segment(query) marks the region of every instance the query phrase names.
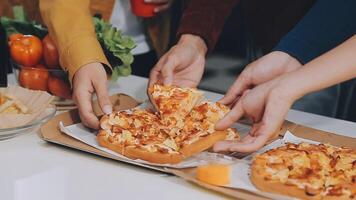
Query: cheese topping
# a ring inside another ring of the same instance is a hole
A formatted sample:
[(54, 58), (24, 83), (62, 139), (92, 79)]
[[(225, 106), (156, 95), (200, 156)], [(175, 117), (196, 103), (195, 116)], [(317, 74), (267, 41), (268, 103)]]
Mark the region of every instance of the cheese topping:
[[(114, 143), (119, 143), (125, 147), (141, 148), (149, 152), (158, 152), (164, 154), (180, 154), (180, 150), (184, 145), (191, 144), (206, 136), (215, 132), (215, 123), (223, 117), (229, 110), (229, 108), (219, 103), (204, 102), (196, 105), (201, 95), (198, 90), (189, 88), (180, 88), (173, 86), (167, 86), (155, 85), (148, 90), (152, 97), (158, 108), (159, 113), (154, 113), (153, 111), (136, 108), (131, 110), (126, 110), (113, 113), (102, 118), (100, 126), (105, 131), (100, 132), (100, 136), (106, 135), (109, 142)], [(227, 139), (234, 140), (238, 140), (239, 136), (236, 129), (228, 129)]]
[(350, 189), (349, 185), (354, 185), (351, 187), (356, 188), (356, 151), (350, 149), (334, 147), (335, 146), (321, 144), (317, 145), (304, 143), (296, 144), (287, 143), (285, 146), (270, 150), (262, 154), (255, 157), (253, 165), (258, 168), (264, 172), (267, 179), (277, 180), (283, 183), (292, 184), (305, 191), (309, 195), (315, 195), (320, 194), (325, 196), (329, 195), (336, 196), (347, 195), (351, 197), (356, 195), (356, 189)]
[(166, 86), (155, 84), (149, 88), (149, 92), (151, 95), (154, 103), (160, 115), (164, 121), (170, 122), (172, 117), (177, 120), (178, 119), (183, 119), (191, 110), (195, 105), (202, 95), (202, 93), (196, 89), (192, 88), (180, 88), (176, 86)]

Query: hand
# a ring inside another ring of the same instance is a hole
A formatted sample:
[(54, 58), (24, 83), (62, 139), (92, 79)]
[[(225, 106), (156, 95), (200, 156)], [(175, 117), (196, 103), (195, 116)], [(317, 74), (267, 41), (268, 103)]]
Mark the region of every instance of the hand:
[(279, 51), (274, 51), (249, 64), (238, 77), (234, 83), (229, 89), (225, 96), (220, 100), (223, 104), (230, 105), (236, 101), (238, 97), (242, 95), (245, 90), (250, 89), (260, 84), (273, 79), (279, 76), (288, 72), (294, 71), (302, 66), (298, 60), (286, 53)]
[(154, 12), (157, 13), (162, 12), (169, 9), (172, 4), (173, 0), (145, 0), (145, 3), (157, 4), (161, 4), (155, 8)]
[(99, 123), (98, 119), (94, 113), (92, 107), (92, 96), (94, 92), (96, 92), (98, 99), (99, 104), (102, 110), (106, 114), (110, 114), (112, 111), (112, 107), (111, 103), (109, 99), (107, 85), (107, 75), (103, 65), (99, 63), (91, 63), (83, 66), (75, 73), (73, 80), (73, 99), (77, 105), (79, 109), (79, 113), (83, 124), (91, 128), (95, 129), (99, 129)]
[(224, 130), (229, 127), (243, 116), (246, 116), (252, 119), (254, 123), (248, 135), (238, 142), (224, 141), (219, 142), (214, 145), (214, 151), (227, 151), (250, 152), (255, 151), (262, 147), (269, 140), (278, 135), (278, 131), (282, 124), (286, 115), (292, 104), (297, 98), (292, 87), (286, 83), (285, 79), (281, 77), (262, 84), (250, 90), (246, 90), (228, 114), (216, 124), (216, 130)]
[(149, 86), (157, 82), (163, 83), (165, 85), (169, 85), (173, 84), (182, 87), (196, 87), (199, 83), (202, 77), (204, 71), (205, 63), (205, 55), (207, 51), (207, 48), (204, 42), (200, 37), (192, 35), (186, 34), (182, 36), (177, 45), (173, 46), (165, 55), (164, 54), (155, 66), (151, 71), (150, 75)]

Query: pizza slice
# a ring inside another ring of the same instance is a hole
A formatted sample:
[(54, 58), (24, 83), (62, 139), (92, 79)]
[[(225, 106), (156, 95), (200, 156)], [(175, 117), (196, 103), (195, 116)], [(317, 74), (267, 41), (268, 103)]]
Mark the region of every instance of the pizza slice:
[(181, 124), (182, 120), (188, 115), (193, 108), (202, 98), (203, 93), (194, 88), (182, 88), (175, 86), (164, 86), (159, 84), (155, 84), (149, 88), (149, 94), (151, 98), (152, 103), (155, 107), (163, 121), (164, 122), (169, 125), (175, 125), (179, 123)]
[(184, 120), (184, 128), (179, 128), (172, 125), (166, 126), (156, 114), (149, 110), (135, 109), (131, 111), (122, 111), (112, 114), (103, 116), (100, 122), (101, 126), (97, 139), (100, 145), (132, 159), (139, 159), (148, 161), (152, 163), (158, 163), (162, 164), (166, 163), (173, 164), (178, 163), (187, 158), (193, 155), (203, 151), (209, 148), (219, 140), (224, 140), (228, 137), (235, 139), (240, 138), (235, 128), (224, 131), (214, 131), (214, 125), (215, 121), (220, 119), (227, 111), (225, 107), (216, 103), (203, 103), (195, 108)]
[(356, 151), (351, 149), (335, 147), (330, 145), (321, 144), (317, 145), (305, 143), (296, 144), (288, 143), (284, 146), (280, 147), (268, 151), (255, 157), (251, 167), (251, 181), (257, 188), (263, 191), (282, 194), (303, 199), (324, 199), (328, 200), (335, 199), (356, 199)]
[(181, 134), (177, 135), (176, 140), (181, 146), (181, 151), (186, 157), (190, 156), (196, 152), (194, 149), (197, 148), (205, 150), (209, 148), (214, 145), (217, 141), (224, 140), (239, 140), (240, 137), (236, 129), (230, 128), (226, 130), (222, 131), (217, 131), (214, 129), (216, 122), (224, 117), (229, 110), (229, 108), (219, 103), (206, 102), (202, 102), (194, 108), (185, 119), (184, 122), (185, 125), (182, 130)]
[(154, 163), (170, 163), (172, 164), (181, 162), (183, 158), (181, 154), (179, 153), (177, 145), (173, 139), (163, 130), (159, 130), (159, 118), (153, 112), (148, 110), (135, 109), (131, 111), (122, 111), (108, 115), (103, 116), (100, 122), (101, 129), (97, 137), (98, 143), (102, 146), (114, 151), (129, 158), (145, 160)]

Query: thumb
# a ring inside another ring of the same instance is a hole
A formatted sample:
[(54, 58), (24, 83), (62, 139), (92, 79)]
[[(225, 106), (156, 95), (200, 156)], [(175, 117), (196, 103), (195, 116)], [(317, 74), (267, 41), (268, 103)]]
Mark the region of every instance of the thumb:
[(264, 134), (268, 135), (268, 139), (270, 139), (278, 135), (279, 130), (282, 125), (284, 121), (284, 119), (290, 107), (290, 105), (285, 101), (269, 100), (266, 105), (264, 113), (261, 122), (256, 126), (259, 127), (255, 129), (249, 133), (255, 136), (262, 134)]
[(229, 113), (224, 116), (221, 120), (216, 123), (215, 128), (218, 130), (224, 130), (231, 126), (233, 124), (238, 120), (244, 115), (244, 111), (242, 105), (241, 100), (239, 100)]
[(99, 104), (101, 109), (105, 114), (109, 114), (112, 113), (113, 109), (112, 108), (111, 102), (109, 98), (107, 86), (107, 82), (106, 80), (104, 81), (97, 81), (93, 83), (94, 89), (95, 89)]
[(219, 100), (219, 102), (225, 105), (229, 105), (232, 104), (237, 97), (242, 96), (242, 95), (249, 87), (251, 83), (251, 79), (245, 77), (248, 75), (244, 75), (248, 72), (242, 72), (241, 74), (236, 80), (230, 87), (227, 92), (222, 99)]

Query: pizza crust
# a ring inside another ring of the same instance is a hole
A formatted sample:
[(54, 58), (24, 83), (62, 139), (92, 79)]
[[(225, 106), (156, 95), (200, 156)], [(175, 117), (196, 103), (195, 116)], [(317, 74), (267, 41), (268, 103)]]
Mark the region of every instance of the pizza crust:
[[(123, 145), (119, 143), (112, 143), (109, 141), (107, 135), (106, 137), (106, 132), (104, 130), (100, 130), (98, 135), (97, 136), (97, 140), (100, 146), (107, 148), (113, 151), (122, 155), (124, 155), (124, 145)], [(100, 133), (101, 132), (103, 133)]]
[(123, 147), (125, 146), (119, 143), (114, 143), (110, 142), (105, 130), (100, 130), (97, 138), (99, 145), (109, 149), (113, 151), (131, 159), (139, 159), (154, 163), (163, 164), (176, 164), (181, 162), (186, 158), (190, 157), (193, 155), (203, 151), (209, 148), (218, 141), (225, 139), (227, 132), (225, 131), (217, 131), (214, 133), (202, 138), (195, 142), (191, 144), (185, 146), (176, 153), (168, 153), (154, 152), (150, 152), (144, 149), (131, 146)]
[[(107, 136), (103, 135), (107, 133), (100, 134), (100, 132), (97, 137), (98, 142), (100, 146), (107, 148), (113, 151), (131, 159), (138, 159), (145, 160), (149, 162), (161, 164), (175, 164), (180, 162), (183, 160), (183, 156), (179, 154), (165, 154), (158, 152), (150, 152), (143, 149), (138, 148), (131, 146), (124, 147), (124, 145), (117, 143), (113, 143), (109, 141)], [(100, 130), (104, 132), (106, 131), (102, 130)]]
[(251, 174), (250, 178), (252, 183), (260, 190), (265, 192), (276, 193), (289, 196), (307, 200), (351, 200), (347, 195), (337, 196), (323, 196), (319, 194), (317, 195), (312, 196), (307, 194), (304, 190), (305, 189), (301, 189), (296, 186), (292, 185), (287, 185), (276, 181), (270, 180), (265, 180), (263, 174), (259, 173), (259, 171), (254, 167), (253, 166), (251, 170)]
[(223, 140), (225, 139), (227, 135), (227, 131), (215, 131), (215, 132), (204, 137), (202, 137), (198, 140), (194, 142), (191, 144), (186, 145), (181, 148), (180, 151), (184, 156), (186, 158), (210, 148), (212, 146), (218, 141)]
[(173, 154), (167, 153), (154, 152), (150, 152), (146, 150), (134, 147), (126, 147), (125, 150), (124, 155), (132, 159), (139, 159), (147, 161), (152, 163), (165, 164), (175, 164), (179, 163), (183, 160), (183, 156), (182, 155), (177, 153)]
[(265, 180), (264, 178), (265, 176), (261, 171), (258, 166), (253, 163), (251, 169), (251, 173), (250, 177), (251, 181), (255, 186), (257, 188), (262, 191), (267, 192), (276, 193), (289, 196), (296, 197), (301, 199), (310, 200), (319, 200), (321, 199), (321, 195), (311, 196), (306, 194), (304, 190), (297, 187), (298, 186), (291, 185), (287, 185), (276, 181), (270, 180)]

